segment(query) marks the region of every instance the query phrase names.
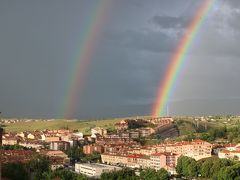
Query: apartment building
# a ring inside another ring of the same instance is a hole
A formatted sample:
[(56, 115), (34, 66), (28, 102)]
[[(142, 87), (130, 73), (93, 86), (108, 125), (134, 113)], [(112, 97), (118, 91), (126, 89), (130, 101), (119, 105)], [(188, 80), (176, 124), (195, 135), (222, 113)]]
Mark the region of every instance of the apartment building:
[(212, 144), (209, 143), (205, 141), (201, 140), (193, 140), (195, 141), (188, 142), (186, 141), (180, 142), (173, 144), (166, 145), (165, 151), (183, 155), (183, 156), (187, 156), (195, 159), (196, 160), (202, 159), (205, 158), (211, 157), (212, 149)]
[(95, 135), (98, 134), (102, 136), (108, 135), (107, 134), (107, 130), (103, 128), (97, 127), (96, 128), (92, 128), (91, 131), (91, 133)]
[(111, 154), (103, 153), (105, 154), (101, 154), (101, 158), (102, 162), (107, 164), (116, 165), (127, 166), (128, 162), (128, 156), (126, 155), (121, 155)]
[(167, 167), (170, 167), (175, 168), (177, 164), (177, 160), (180, 155), (172, 153), (166, 152), (162, 153), (157, 153), (150, 156), (150, 167), (156, 170), (160, 170), (161, 168), (165, 168), (167, 171)]
[(95, 163), (76, 163), (75, 166), (75, 172), (77, 172), (85, 175), (92, 178), (98, 178), (100, 177), (102, 173), (106, 172), (117, 171), (123, 169), (121, 168), (116, 166), (112, 166), (103, 164)]
[(166, 153), (159, 153), (153, 154), (149, 156), (136, 154), (126, 155), (120, 155), (106, 154), (106, 153), (101, 155), (102, 161), (104, 163), (114, 165), (118, 165), (133, 168), (152, 168), (156, 170), (163, 168), (169, 171), (170, 173), (175, 174), (175, 169), (177, 162), (178, 157), (180, 157), (180, 155), (173, 153), (168, 153), (164, 152)]
[(235, 144), (237, 145), (225, 145), (225, 148), (219, 151), (218, 153), (218, 157), (220, 158), (224, 158), (231, 159), (240, 160), (240, 144)]
[(11, 137), (3, 136), (2, 139), (2, 145), (16, 145), (18, 142), (17, 138), (13, 137)]
[(70, 147), (70, 143), (65, 141), (52, 141), (50, 144), (50, 149), (53, 150), (68, 150)]
[(95, 151), (101, 153), (105, 152), (104, 151), (104, 147), (102, 145), (92, 144), (91, 145), (87, 145), (83, 146), (83, 152), (86, 154), (91, 154)]
[(152, 165), (151, 164), (150, 156), (142, 156), (138, 158), (137, 159), (137, 163), (139, 166), (139, 168), (146, 169), (144, 168), (148, 168)]

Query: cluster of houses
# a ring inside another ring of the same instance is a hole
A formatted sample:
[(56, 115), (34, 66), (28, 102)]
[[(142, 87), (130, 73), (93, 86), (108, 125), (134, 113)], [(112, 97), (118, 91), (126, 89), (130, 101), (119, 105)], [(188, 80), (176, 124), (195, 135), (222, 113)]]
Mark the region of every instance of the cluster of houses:
[(0, 123), (10, 124), (14, 123), (23, 122), (27, 122), (25, 123), (29, 122), (44, 121), (53, 121), (56, 119), (24, 119), (10, 118), (1, 118), (0, 121)]
[[(87, 144), (83, 146), (83, 152), (88, 155), (98, 151), (101, 155), (101, 164), (97, 163), (75, 163), (75, 171), (91, 177), (99, 177), (102, 172), (106, 172), (114, 170), (119, 170), (123, 167), (138, 168), (152, 168), (158, 170), (162, 168), (166, 169), (171, 174), (176, 174), (175, 168), (177, 164), (177, 161), (180, 156), (187, 156), (199, 160), (205, 158), (211, 157), (213, 152), (221, 158), (240, 159), (240, 145), (233, 144), (220, 146), (212, 144), (202, 140), (197, 140), (177, 142), (166, 141), (159, 144), (142, 146), (136, 139), (143, 137), (148, 137), (156, 132), (156, 128), (143, 126), (147, 123), (153, 124), (158, 128), (168, 127), (168, 126), (173, 124), (173, 120), (170, 118), (150, 118), (146, 120), (127, 120), (119, 122), (115, 126), (117, 132), (109, 134), (106, 129), (98, 127), (91, 129), (91, 135), (83, 135), (83, 133), (66, 129), (37, 131), (29, 132), (21, 132), (15, 133), (11, 132), (2, 134), (2, 145), (20, 145), (32, 150), (1, 150), (2, 159), (1, 159), (2, 163), (15, 162), (20, 162), (24, 163), (29, 161), (34, 155), (39, 154), (47, 156), (51, 161), (51, 168), (56, 169), (70, 163), (69, 157), (63, 152), (78, 143)], [(140, 122), (143, 127), (138, 127), (133, 129), (129, 129), (129, 125), (135, 125), (136, 122)]]

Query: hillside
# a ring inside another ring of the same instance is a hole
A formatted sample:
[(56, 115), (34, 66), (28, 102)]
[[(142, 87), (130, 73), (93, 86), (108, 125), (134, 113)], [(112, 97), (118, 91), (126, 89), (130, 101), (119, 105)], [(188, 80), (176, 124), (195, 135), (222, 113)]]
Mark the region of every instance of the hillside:
[[(90, 134), (90, 129), (94, 127), (102, 127), (107, 129), (109, 128), (113, 129), (115, 124), (115, 123), (119, 122), (124, 119), (129, 118), (129, 117), (123, 118), (118, 118), (102, 120), (61, 120), (63, 119), (49, 121), (43, 120), (25, 122), (7, 123), (3, 123), (5, 131), (9, 131), (13, 132), (38, 130), (49, 129), (58, 129), (62, 128), (77, 129), (81, 131), (86, 134)], [(210, 116), (202, 118), (203, 117), (185, 117), (174, 117), (174, 123), (178, 130), (180, 135), (186, 135), (192, 133), (200, 132), (215, 127), (233, 127), (239, 125), (240, 119), (238, 116)], [(146, 117), (138, 117), (144, 119)], [(133, 119), (137, 117), (130, 117)], [(174, 129), (174, 135), (176, 132)], [(166, 134), (169, 132), (164, 132)]]
[(113, 128), (115, 123), (121, 121), (121, 119), (108, 119), (107, 120), (103, 120), (83, 121), (79, 120), (75, 121), (62, 120), (44, 121), (39, 121), (23, 122), (19, 122), (8, 124), (4, 123), (3, 125), (5, 126), (4, 128), (7, 132), (12, 131), (10, 132), (28, 131), (37, 130), (50, 129), (54, 129), (67, 128), (75, 130), (76, 129), (81, 131), (86, 134), (90, 134), (90, 129), (96, 127), (102, 127), (107, 129), (108, 128)]

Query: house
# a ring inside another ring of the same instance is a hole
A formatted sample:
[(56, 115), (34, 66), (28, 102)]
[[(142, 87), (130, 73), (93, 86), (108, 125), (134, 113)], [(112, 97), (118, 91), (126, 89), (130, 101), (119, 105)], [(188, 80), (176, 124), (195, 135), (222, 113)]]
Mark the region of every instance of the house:
[(128, 123), (124, 120), (121, 121), (115, 124), (115, 128), (120, 131), (123, 130), (129, 129), (128, 128)]
[(107, 134), (107, 130), (103, 128), (97, 127), (96, 128), (92, 128), (91, 131), (92, 135), (94, 135), (98, 134), (102, 136), (105, 136)]
[(0, 150), (1, 157), (1, 161), (3, 164), (6, 163), (26, 163), (30, 161), (36, 153), (34, 151), (28, 150)]
[(2, 136), (2, 145), (16, 145), (18, 143), (18, 139), (16, 137)]

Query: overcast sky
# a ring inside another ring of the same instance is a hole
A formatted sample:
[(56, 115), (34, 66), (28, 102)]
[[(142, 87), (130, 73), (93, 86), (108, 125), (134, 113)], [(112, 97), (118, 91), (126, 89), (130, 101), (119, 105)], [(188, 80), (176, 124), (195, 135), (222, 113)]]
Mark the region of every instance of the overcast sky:
[[(77, 98), (79, 101), (73, 118), (94, 118), (121, 117), (133, 115), (146, 115), (150, 114), (152, 106), (155, 101), (156, 92), (166, 69), (166, 66), (188, 23), (192, 18), (203, 0), (112, 0), (106, 21), (94, 50), (90, 65), (87, 71), (83, 89)], [(39, 1), (31, 0), (0, 0), (0, 109), (6, 117), (21, 117), (56, 118), (61, 117), (68, 81), (70, 63), (75, 60), (78, 50), (83, 27), (96, 6), (96, 0), (43, 0)], [(170, 115), (229, 114), (240, 114), (240, 22), (240, 0), (218, 0), (202, 26), (188, 54), (186, 62), (182, 69), (172, 96), (169, 101)]]

